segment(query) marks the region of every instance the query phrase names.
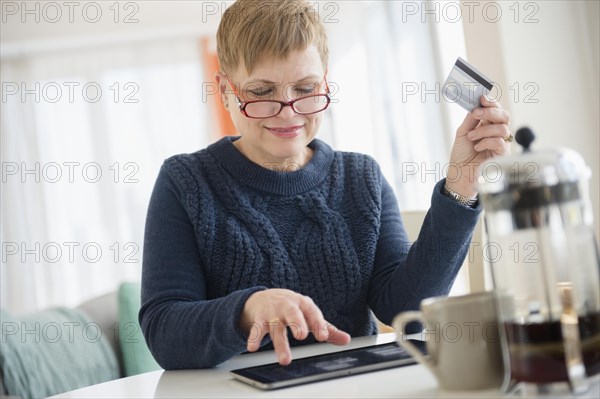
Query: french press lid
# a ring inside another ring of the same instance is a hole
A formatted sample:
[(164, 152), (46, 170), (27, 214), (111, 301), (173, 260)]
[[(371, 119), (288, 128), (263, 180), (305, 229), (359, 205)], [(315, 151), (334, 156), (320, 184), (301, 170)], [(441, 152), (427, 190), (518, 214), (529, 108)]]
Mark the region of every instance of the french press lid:
[(589, 178), (591, 174), (582, 157), (575, 151), (563, 148), (532, 151), (530, 147), (535, 138), (534, 132), (526, 126), (518, 130), (515, 135), (515, 141), (523, 147), (522, 153), (510, 156), (491, 159), (482, 164), (479, 180), (479, 196), (484, 206), (487, 211), (506, 210), (522, 210), (542, 207), (581, 199), (581, 194), (578, 183)]

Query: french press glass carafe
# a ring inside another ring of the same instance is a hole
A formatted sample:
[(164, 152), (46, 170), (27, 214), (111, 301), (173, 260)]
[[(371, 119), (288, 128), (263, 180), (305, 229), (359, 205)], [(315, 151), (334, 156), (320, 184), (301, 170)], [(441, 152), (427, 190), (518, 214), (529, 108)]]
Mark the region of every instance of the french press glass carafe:
[(593, 218), (587, 185), (591, 173), (580, 155), (572, 150), (562, 149), (539, 151), (531, 151), (530, 146), (534, 138), (530, 129), (524, 128), (517, 131), (516, 140), (524, 149), (520, 155), (489, 160), (481, 167), (480, 196), (485, 212), (485, 225), (489, 240), (486, 246), (488, 258), (491, 264), (494, 287), (498, 293), (500, 312), (505, 334), (506, 356), (512, 379), (523, 383), (529, 392), (540, 393), (556, 391), (557, 384), (566, 385), (574, 393), (587, 390), (591, 377), (600, 373), (600, 287), (598, 247), (593, 229)]

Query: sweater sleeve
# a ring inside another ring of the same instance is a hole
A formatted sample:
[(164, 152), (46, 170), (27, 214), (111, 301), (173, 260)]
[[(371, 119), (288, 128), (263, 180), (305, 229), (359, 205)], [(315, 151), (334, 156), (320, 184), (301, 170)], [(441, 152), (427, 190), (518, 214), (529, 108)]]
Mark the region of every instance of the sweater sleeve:
[(436, 184), (432, 195), (430, 208), (425, 218), (417, 240), (411, 245), (403, 225), (395, 196), (389, 184), (382, 178), (381, 226), (375, 257), (374, 269), (369, 288), (369, 305), (375, 314), (383, 323), (390, 324), (399, 312), (418, 309), (422, 299), (434, 296), (447, 295), (466, 256), (474, 229), (481, 211), (479, 207), (475, 209), (466, 207), (443, 195), (441, 191), (445, 183), (445, 179)]
[(166, 369), (198, 368), (214, 366), (244, 351), (247, 339), (238, 326), (238, 321), (247, 297), (265, 287), (254, 287), (234, 292), (227, 296), (216, 299), (207, 299), (206, 281), (192, 223), (183, 205), (186, 197), (170, 176), (167, 168), (163, 165), (156, 182), (149, 205), (145, 229), (142, 280), (142, 304), (139, 314), (139, 319), (147, 344), (159, 365)]

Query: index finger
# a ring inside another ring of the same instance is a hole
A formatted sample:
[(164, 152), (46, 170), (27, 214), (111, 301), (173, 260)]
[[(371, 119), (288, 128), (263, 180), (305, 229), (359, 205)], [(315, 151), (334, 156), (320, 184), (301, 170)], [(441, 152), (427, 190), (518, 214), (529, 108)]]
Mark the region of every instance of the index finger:
[(285, 324), (279, 320), (275, 320), (269, 324), (271, 328), (270, 334), (274, 349), (278, 359), (279, 364), (285, 366), (290, 364), (292, 360), (291, 352), (289, 344), (287, 337), (287, 330)]

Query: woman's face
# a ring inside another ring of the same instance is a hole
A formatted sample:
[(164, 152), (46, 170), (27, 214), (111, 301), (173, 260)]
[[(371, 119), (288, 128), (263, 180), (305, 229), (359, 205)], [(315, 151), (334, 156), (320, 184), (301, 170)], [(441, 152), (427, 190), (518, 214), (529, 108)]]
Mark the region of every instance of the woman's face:
[[(306, 146), (316, 135), (321, 123), (323, 112), (307, 115), (301, 115), (294, 112), (290, 106), (285, 106), (277, 116), (261, 119), (248, 118), (239, 109), (235, 96), (224, 75), (216, 77), (220, 84), (227, 84), (224, 100), (233, 122), (241, 138), (233, 143), (252, 162), (271, 169), (288, 170), (304, 166), (312, 156), (312, 150)], [(325, 93), (324, 71), (319, 53), (315, 46), (310, 46), (304, 50), (294, 51), (284, 60), (267, 58), (258, 63), (250, 74), (241, 66), (227, 77), (238, 93), (242, 102), (253, 100), (269, 100), (290, 101), (296, 98), (312, 94)]]

